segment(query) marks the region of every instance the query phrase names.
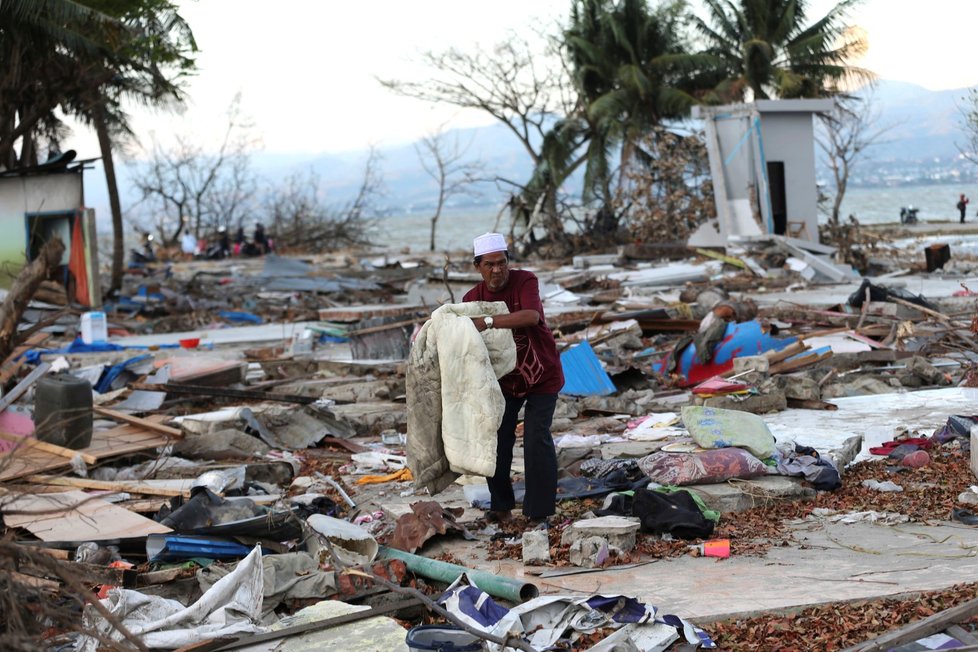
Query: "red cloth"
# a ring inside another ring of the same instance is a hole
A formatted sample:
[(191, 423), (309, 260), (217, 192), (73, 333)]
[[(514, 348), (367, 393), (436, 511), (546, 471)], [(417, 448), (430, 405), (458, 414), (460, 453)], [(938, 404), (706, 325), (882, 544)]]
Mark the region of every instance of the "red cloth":
[(881, 455), (886, 456), (899, 446), (906, 444), (915, 445), (922, 449), (926, 449), (932, 447), (934, 443), (930, 438), (907, 438), (883, 443), (882, 446), (870, 448), (869, 452), (874, 455)]
[(85, 254), (85, 240), (83, 234), (82, 224), (83, 218), (81, 214), (77, 214), (74, 218), (71, 239), (70, 255), (68, 268), (75, 280), (75, 301), (84, 306), (92, 306), (91, 298), (89, 294), (88, 279)]
[(500, 386), (504, 394), (519, 397), (529, 394), (557, 394), (565, 382), (553, 334), (547, 325), (539, 292), (538, 278), (533, 274), (523, 270), (511, 270), (506, 286), (500, 292), (491, 292), (483, 281), (464, 295), (463, 302), (480, 301), (504, 301), (511, 313), (526, 309), (538, 311), (540, 318), (539, 322), (531, 327), (512, 329), (517, 349), (517, 368), (499, 380)]

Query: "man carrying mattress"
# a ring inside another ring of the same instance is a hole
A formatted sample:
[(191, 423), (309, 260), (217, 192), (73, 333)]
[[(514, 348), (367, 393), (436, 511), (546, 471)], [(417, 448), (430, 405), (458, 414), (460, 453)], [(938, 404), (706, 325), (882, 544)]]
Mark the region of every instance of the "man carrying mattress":
[(523, 437), (526, 493), (523, 503), (523, 514), (532, 521), (544, 523), (555, 512), (557, 477), (556, 451), (550, 430), (558, 393), (564, 383), (560, 360), (552, 333), (546, 323), (536, 276), (528, 271), (511, 269), (507, 244), (503, 234), (487, 233), (474, 239), (474, 266), (484, 280), (464, 295), (463, 302), (480, 301), (503, 301), (509, 309), (509, 314), (472, 318), (478, 330), (511, 328), (517, 351), (517, 364), (514, 370), (498, 380), (505, 400), (505, 411), (498, 433), (495, 476), (488, 478), (491, 501), (487, 519), (503, 522), (510, 519), (515, 500), (510, 474), (519, 412), (525, 406)]

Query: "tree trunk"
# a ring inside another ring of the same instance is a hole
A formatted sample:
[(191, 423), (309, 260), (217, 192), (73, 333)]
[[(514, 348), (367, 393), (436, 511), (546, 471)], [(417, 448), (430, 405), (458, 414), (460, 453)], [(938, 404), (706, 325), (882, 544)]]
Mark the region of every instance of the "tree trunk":
[(435, 252), (436, 232), (436, 226), (441, 214), (443, 208), (445, 196), (445, 185), (446, 181), (443, 175), (440, 181), (440, 188), (438, 201), (435, 213), (431, 219), (430, 240), (430, 251)]
[(112, 146), (105, 117), (104, 105), (99, 104), (94, 111), (94, 120), (100, 147), (109, 198), (113, 232), (112, 266), (109, 293), (116, 292), (121, 289), (124, 267), (124, 232), (119, 195), (112, 154)]
[(17, 326), (24, 311), (42, 282), (49, 278), (60, 264), (65, 250), (65, 245), (60, 238), (55, 237), (44, 244), (38, 255), (31, 263), (24, 267), (13, 282), (6, 297), (0, 306), (0, 359), (5, 359), (16, 345)]

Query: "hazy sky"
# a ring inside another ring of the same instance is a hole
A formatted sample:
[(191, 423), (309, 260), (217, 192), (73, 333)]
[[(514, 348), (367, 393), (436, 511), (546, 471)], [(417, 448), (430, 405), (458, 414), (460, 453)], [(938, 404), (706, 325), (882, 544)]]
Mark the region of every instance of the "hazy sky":
[[(163, 136), (172, 130), (193, 131), (206, 140), (219, 130), (223, 113), (234, 94), (241, 91), (244, 111), (252, 118), (268, 152), (326, 152), (360, 149), (373, 143), (381, 146), (410, 141), (450, 119), (453, 127), (486, 124), (490, 119), (395, 96), (378, 85), (374, 77), (420, 78), (425, 72), (408, 62), (420, 50), (494, 43), (510, 31), (538, 21), (557, 21), (565, 17), (570, 0), (497, 0), (490, 2), (467, 0), (281, 0), (272, 4), (255, 0), (197, 0), (181, 2), (182, 13), (192, 27), (201, 50), (198, 61), (199, 72), (189, 86), (190, 106), (178, 119), (159, 116), (140, 117), (136, 122), (138, 134), (152, 130)], [(973, 66), (978, 30), (978, 1), (969, 0), (867, 0), (852, 12), (852, 22), (866, 29), (870, 47), (863, 65), (885, 79), (913, 82), (933, 90), (965, 87), (978, 84), (978, 67)], [(82, 136), (75, 144), (82, 156), (98, 155), (94, 139)], [(811, 16), (821, 16), (833, 3), (827, 0), (812, 0)]]

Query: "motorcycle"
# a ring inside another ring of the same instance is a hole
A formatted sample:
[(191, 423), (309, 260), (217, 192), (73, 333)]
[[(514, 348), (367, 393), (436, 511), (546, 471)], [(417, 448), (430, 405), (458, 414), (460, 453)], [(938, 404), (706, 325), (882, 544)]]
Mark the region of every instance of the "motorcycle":
[(914, 208), (912, 205), (908, 207), (902, 207), (900, 211), (900, 220), (901, 224), (918, 224), (918, 216), (919, 208)]
[(139, 268), (144, 266), (149, 263), (154, 263), (157, 259), (154, 247), (154, 236), (151, 234), (145, 234), (142, 249), (138, 249), (134, 248), (130, 250), (130, 268)]

